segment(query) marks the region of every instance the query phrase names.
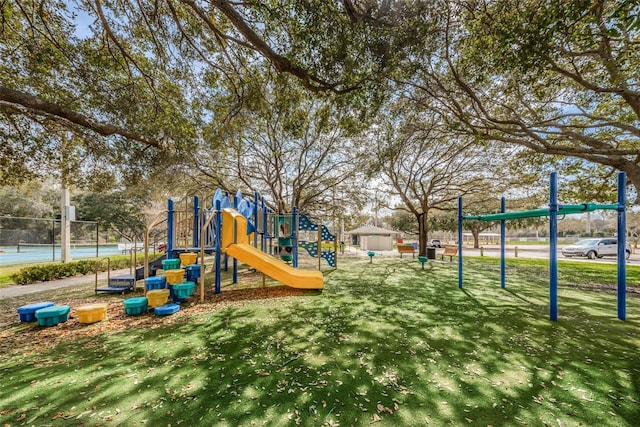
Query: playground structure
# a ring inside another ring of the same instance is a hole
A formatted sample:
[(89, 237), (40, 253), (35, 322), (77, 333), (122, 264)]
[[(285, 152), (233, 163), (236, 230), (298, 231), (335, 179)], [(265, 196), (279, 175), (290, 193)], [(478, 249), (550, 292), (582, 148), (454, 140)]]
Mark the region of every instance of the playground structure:
[[(228, 270), (228, 257), (233, 257), (233, 283), (237, 283), (237, 260), (241, 261), (267, 276), (288, 286), (309, 289), (319, 289), (323, 287), (322, 273), (297, 270), (299, 246), (305, 248), (311, 256), (318, 258), (320, 270), (320, 260), (325, 259), (332, 268), (336, 266), (337, 240), (324, 225), (315, 224), (295, 208), (291, 214), (277, 214), (266, 206), (265, 199), (256, 192), (251, 200), (244, 197), (239, 190), (233, 198), (217, 189), (208, 206), (202, 206), (198, 196), (194, 196), (190, 207), (188, 199), (184, 201), (184, 209), (178, 210), (173, 200), (168, 200), (167, 207), (148, 227), (145, 234), (144, 266), (136, 271), (136, 281), (154, 276), (164, 261), (175, 258), (185, 253), (197, 253), (195, 264), (184, 267), (196, 275), (200, 285), (200, 301), (204, 300), (204, 284), (205, 255), (214, 255), (214, 283), (215, 293), (221, 293), (221, 273)], [(149, 249), (152, 243), (152, 231), (166, 226), (166, 235), (162, 241), (167, 253), (154, 260), (149, 260)], [(318, 241), (314, 242), (300, 239), (300, 231), (317, 231)], [(321, 251), (323, 241), (334, 241), (334, 251)]]
[(323, 274), (319, 271), (312, 271), (298, 270), (250, 245), (248, 239), (249, 230), (248, 221), (244, 216), (232, 208), (225, 208), (222, 213), (223, 219), (221, 250), (236, 260), (239, 260), (268, 276), (288, 286), (306, 289), (323, 289)]
[[(193, 294), (196, 279), (200, 284), (200, 301), (204, 302), (205, 270), (205, 254), (215, 254), (215, 293), (221, 293), (220, 285), (223, 253), (225, 271), (229, 257), (233, 257), (233, 283), (237, 283), (237, 260), (242, 262), (271, 278), (291, 287), (305, 289), (323, 289), (324, 277), (321, 271), (297, 270), (299, 244), (314, 248), (307, 242), (298, 240), (299, 229), (318, 231), (318, 238), (326, 240), (335, 239), (324, 226), (318, 226), (304, 216), (300, 216), (295, 208), (292, 215), (276, 215), (267, 208), (262, 197), (260, 206), (245, 199), (239, 190), (233, 202), (219, 190), (214, 195), (211, 209), (200, 208), (198, 196), (194, 197), (193, 210), (176, 211), (172, 200), (168, 200), (168, 209), (152, 222), (145, 232), (144, 266), (127, 275), (110, 277), (110, 258), (105, 258), (96, 262), (107, 261), (108, 283), (106, 287), (98, 287), (97, 274), (95, 292), (123, 292), (134, 289), (137, 280), (145, 279), (145, 296), (130, 298), (123, 301), (125, 314), (133, 316), (152, 310), (158, 316), (170, 315), (179, 311), (182, 302)], [(18, 312), (21, 322), (31, 322), (37, 320), (40, 326), (54, 326), (69, 320), (70, 306), (57, 306), (47, 301), (19, 307)], [(166, 224), (166, 254), (149, 262), (150, 231), (159, 224)], [(93, 323), (105, 319), (107, 304), (93, 304), (75, 308), (80, 323)], [(320, 251), (308, 251), (312, 254), (335, 264), (335, 252), (329, 256)], [(279, 260), (271, 254), (282, 251), (282, 247), (288, 247), (285, 255), (290, 257)], [(159, 277), (155, 273), (161, 265), (164, 274)], [(320, 240), (315, 247), (322, 247)], [(274, 239), (278, 242), (278, 246), (273, 245)], [(301, 217), (303, 225), (297, 223)], [(259, 200), (256, 192), (254, 201)]]
[(574, 214), (599, 210), (614, 210), (618, 212), (617, 225), (617, 237), (618, 241), (617, 254), (617, 315), (619, 320), (626, 320), (626, 267), (625, 258), (626, 236), (626, 201), (625, 197), (626, 175), (623, 171), (618, 174), (617, 204), (601, 204), (589, 203), (573, 205), (563, 205), (558, 203), (558, 179), (557, 172), (552, 172), (550, 178), (550, 197), (549, 208), (514, 212), (505, 212), (505, 198), (501, 197), (501, 213), (485, 215), (463, 215), (463, 205), (462, 198), (458, 199), (458, 287), (463, 288), (462, 238), (463, 220), (500, 221), (500, 266), (501, 288), (505, 288), (506, 284), (505, 276), (506, 268), (505, 258), (506, 248), (506, 220), (549, 216), (550, 255), (549, 288), (549, 319), (557, 322), (558, 314), (558, 304), (557, 227), (558, 215)]

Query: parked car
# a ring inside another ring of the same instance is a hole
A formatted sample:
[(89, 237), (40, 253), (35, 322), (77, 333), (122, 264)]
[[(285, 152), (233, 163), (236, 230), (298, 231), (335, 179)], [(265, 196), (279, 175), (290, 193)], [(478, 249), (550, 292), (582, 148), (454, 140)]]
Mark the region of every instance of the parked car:
[[(582, 256), (590, 259), (601, 258), (604, 256), (617, 256), (617, 238), (591, 238), (579, 241), (575, 244), (563, 247), (561, 251), (565, 257)], [(625, 250), (625, 258), (628, 259), (632, 251), (630, 246), (627, 242)]]
[(428, 246), (433, 247), (441, 248), (442, 247), (441, 242), (439, 239), (432, 239), (428, 241)]

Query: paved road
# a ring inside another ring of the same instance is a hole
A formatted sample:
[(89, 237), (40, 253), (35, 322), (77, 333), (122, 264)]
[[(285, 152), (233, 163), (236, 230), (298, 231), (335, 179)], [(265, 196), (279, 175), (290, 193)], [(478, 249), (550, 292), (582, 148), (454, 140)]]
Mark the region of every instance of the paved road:
[[(549, 259), (549, 245), (525, 245), (517, 247), (517, 257), (524, 258), (536, 258)], [(567, 258), (563, 256), (559, 249), (557, 255), (559, 260), (567, 260), (587, 262), (608, 263), (617, 264), (617, 257), (606, 257), (599, 259), (590, 260), (582, 257), (577, 257)], [(485, 256), (491, 256), (500, 257), (500, 249), (499, 245), (486, 245), (482, 250)], [(479, 256), (481, 251), (478, 249), (464, 247), (463, 252), (463, 256)], [(516, 246), (510, 245), (506, 245), (506, 257), (511, 258), (516, 257)], [(628, 261), (629, 264), (640, 264), (640, 254), (636, 253), (631, 255)]]
[[(525, 245), (517, 247), (517, 256), (516, 254), (516, 245), (506, 245), (506, 258), (512, 258), (516, 257), (523, 258), (549, 259), (549, 245)], [(463, 249), (463, 256), (480, 256), (482, 252), (483, 256), (500, 257), (500, 249), (499, 245), (484, 245), (482, 249), (476, 249), (465, 246)], [(558, 260), (568, 260), (585, 262), (608, 263), (614, 264), (618, 262), (616, 257), (607, 257), (599, 259), (590, 260), (586, 258), (578, 257), (567, 258), (562, 255), (559, 248), (558, 255)], [(632, 254), (628, 262), (636, 265), (640, 265), (640, 253)], [(398, 251), (376, 251), (376, 253), (385, 256), (398, 256)], [(367, 251), (361, 250), (357, 250), (352, 247), (348, 247), (347, 252), (355, 253), (366, 256)], [(437, 248), (435, 252), (439, 255), (445, 249)]]

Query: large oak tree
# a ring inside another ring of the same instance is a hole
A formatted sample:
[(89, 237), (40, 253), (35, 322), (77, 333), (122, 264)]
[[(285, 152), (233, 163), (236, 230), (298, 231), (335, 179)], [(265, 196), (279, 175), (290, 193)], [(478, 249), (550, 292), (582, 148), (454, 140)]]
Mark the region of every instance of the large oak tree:
[[(57, 1), (9, 1), (2, 2), (0, 25), (0, 131), (5, 143), (0, 154), (3, 170), (0, 180), (9, 181), (42, 169), (47, 158), (43, 157), (37, 165), (29, 161), (33, 153), (56, 150), (56, 143), (47, 139), (51, 122), (74, 133), (87, 161), (113, 153), (112, 164), (148, 159), (146, 165), (170, 164), (174, 157), (163, 163), (161, 157), (187, 151), (204, 139), (201, 130), (208, 122), (223, 120), (242, 109), (247, 87), (242, 80), (247, 68), (273, 69), (294, 76), (310, 91), (352, 94), (351, 100), (365, 111), (376, 106), (385, 95), (388, 78), (421, 49), (430, 35), (427, 3), (335, 1), (239, 2), (224, 1), (166, 0), (151, 2), (98, 0)], [(228, 106), (212, 105), (210, 99), (220, 100), (220, 91), (226, 91)], [(132, 158), (122, 159), (125, 152)]]
[[(182, 156), (205, 138), (201, 129), (241, 110), (247, 95), (243, 69), (274, 69), (298, 79), (311, 93), (334, 92), (366, 113), (376, 110), (397, 87), (392, 82), (417, 86), (478, 139), (516, 145), (547, 154), (577, 157), (626, 172), (640, 189), (638, 62), (638, 6), (634, 0), (543, 2), (532, 0), (440, 0), (432, 2), (353, 0), (332, 1), (310, 0), (235, 2), (220, 0), (161, 0), (153, 2), (98, 0), (57, 1), (13, 1), (1, 2), (0, 91), (1, 181), (17, 180), (44, 167), (49, 156), (36, 157), (43, 152), (55, 153), (61, 137), (48, 139), (52, 128), (73, 132), (82, 159), (105, 165), (124, 164), (136, 172), (185, 160)], [(222, 109), (211, 103), (224, 89), (228, 106)], [(88, 29), (80, 31), (80, 23), (89, 21)]]
[(476, 1), (439, 2), (447, 17), (443, 22), (440, 54), (424, 56), (420, 78), (406, 83), (419, 87), (425, 96), (440, 103), (440, 108), (455, 117), (461, 126), (476, 137), (488, 141), (499, 141), (507, 146), (518, 145), (542, 154), (574, 157), (625, 172), (636, 187), (640, 186), (640, 34), (639, 5), (633, 1), (597, 1), (543, 2), (532, 0), (482, 0)]

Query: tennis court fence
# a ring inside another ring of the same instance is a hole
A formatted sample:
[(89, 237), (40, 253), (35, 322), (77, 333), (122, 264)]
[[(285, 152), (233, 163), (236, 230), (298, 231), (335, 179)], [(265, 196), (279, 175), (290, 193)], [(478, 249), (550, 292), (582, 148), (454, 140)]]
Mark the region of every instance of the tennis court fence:
[[(56, 247), (60, 248), (61, 238), (61, 221), (57, 219), (50, 219), (4, 216), (0, 218), (0, 247), (17, 247), (18, 252), (50, 251)], [(70, 221), (70, 228), (71, 245), (91, 246), (95, 247), (98, 243), (99, 235), (99, 224), (95, 221)]]

